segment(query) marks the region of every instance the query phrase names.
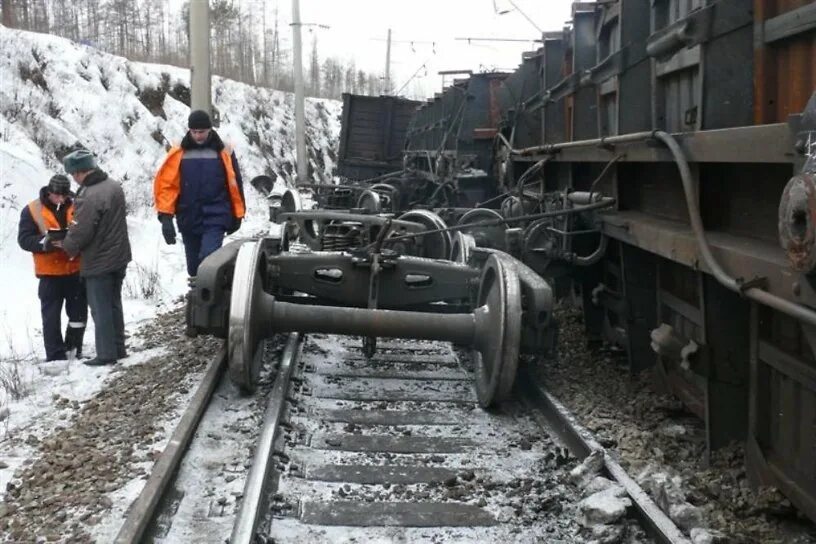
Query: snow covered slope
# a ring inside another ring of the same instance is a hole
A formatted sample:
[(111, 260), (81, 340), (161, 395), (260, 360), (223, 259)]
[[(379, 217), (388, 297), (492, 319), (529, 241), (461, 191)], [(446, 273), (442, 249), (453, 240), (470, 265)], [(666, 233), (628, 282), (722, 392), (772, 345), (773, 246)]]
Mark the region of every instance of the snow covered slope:
[[(131, 62), (58, 37), (0, 28), (0, 132), (0, 259), (4, 291), (0, 299), (0, 361), (13, 356), (42, 355), (37, 284), (30, 255), (19, 249), (15, 240), (20, 211), (54, 173), (62, 173), (61, 156), (80, 146), (97, 154), (101, 168), (123, 184), (129, 207), (129, 230), (134, 253), (125, 288), (127, 319), (130, 323), (153, 315), (157, 307), (178, 298), (186, 289), (182, 247), (164, 245), (152, 205), (152, 178), (170, 143), (178, 143), (184, 135), (189, 108), (189, 71), (175, 67)], [(249, 179), (261, 174), (277, 176), (278, 188), (292, 179), (295, 171), (293, 95), (278, 91), (257, 88), (222, 78), (213, 79), (213, 101), (222, 121), (218, 130), (225, 142), (234, 146), (244, 176), (249, 214), (237, 236), (248, 236), (266, 229), (267, 210), (264, 197), (249, 186)], [(329, 100), (306, 101), (307, 138), (312, 176), (320, 181), (329, 178), (334, 167), (341, 103)], [(91, 330), (85, 340), (92, 352)]]

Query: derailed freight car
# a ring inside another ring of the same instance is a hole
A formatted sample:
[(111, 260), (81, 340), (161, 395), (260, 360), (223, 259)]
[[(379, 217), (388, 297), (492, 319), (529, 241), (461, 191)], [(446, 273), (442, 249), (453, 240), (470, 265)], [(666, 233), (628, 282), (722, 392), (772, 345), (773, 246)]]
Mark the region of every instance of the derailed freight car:
[[(574, 3), (572, 24), (562, 31), (545, 34), (542, 49), (526, 56), (518, 72), (505, 80), (496, 156), (498, 185), (536, 209), (560, 193), (599, 193), (616, 198), (616, 206), (580, 223), (543, 226), (532, 239), (525, 234), (519, 252), (544, 276), (569, 276), (581, 289), (588, 334), (625, 347), (633, 372), (653, 367), (663, 383), (706, 423), (709, 451), (736, 439), (746, 443), (748, 469), (754, 481), (777, 485), (812, 519), (816, 518), (816, 174), (816, 3), (804, 0), (621, 0), (601, 3)], [(592, 247), (604, 248), (603, 256), (592, 266), (574, 267), (575, 256)]]
[[(632, 372), (649, 369), (705, 422), (709, 452), (734, 440), (745, 442), (750, 477), (779, 487), (810, 517), (816, 521), (816, 92), (816, 3), (755, 0), (612, 0), (574, 3), (572, 23), (561, 31), (544, 33), (542, 48), (526, 56), (515, 74), (479, 74), (458, 81), (418, 108), (410, 123), (399, 174), (334, 207), (363, 208), (367, 213), (354, 215), (284, 206), (284, 220), (298, 229), (313, 249), (354, 250), (376, 260), (383, 245), (405, 254), (470, 264), (474, 244), (502, 251), (553, 282), (556, 292), (575, 286), (581, 297), (588, 336), (625, 348)], [(521, 346), (551, 345), (549, 321), (535, 322), (549, 312), (527, 310)], [(336, 286), (345, 272), (312, 278)], [(219, 317), (212, 312), (201, 322), (210, 327)], [(423, 287), (432, 288), (431, 274), (422, 274)], [(332, 186), (333, 196), (349, 188)]]
[(428, 203), (435, 206), (471, 207), (494, 196), (495, 190), (493, 142), (499, 120), (499, 105), (498, 90), (507, 73), (482, 73), (459, 79), (419, 107), (409, 126), (405, 151), (405, 165), (417, 175), (439, 184), (441, 193), (447, 197)]
[(351, 180), (367, 180), (402, 169), (402, 155), (409, 123), (419, 102), (393, 96), (373, 97), (343, 93), (343, 108), (338, 161), (338, 174)]

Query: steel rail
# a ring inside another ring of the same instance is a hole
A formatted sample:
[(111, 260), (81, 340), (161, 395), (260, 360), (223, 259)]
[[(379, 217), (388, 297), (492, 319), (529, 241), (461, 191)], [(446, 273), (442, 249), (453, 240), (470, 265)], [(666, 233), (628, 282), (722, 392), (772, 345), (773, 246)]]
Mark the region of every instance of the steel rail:
[(595, 451), (602, 451), (604, 468), (609, 475), (625, 489), (647, 531), (662, 544), (691, 544), (689, 540), (676, 525), (657, 505), (640, 486), (627, 473), (621, 466), (592, 436), (590, 432), (581, 425), (562, 403), (546, 390), (543, 386), (530, 376), (521, 376), (526, 378), (518, 381), (524, 394), (524, 401), (529, 406), (534, 417), (541, 425), (553, 430), (575, 456), (582, 460)]
[(289, 336), (281, 358), (278, 373), (268, 399), (261, 431), (252, 464), (244, 487), (242, 503), (229, 540), (230, 544), (250, 544), (255, 542), (257, 527), (261, 515), (269, 477), (272, 469), (272, 457), (274, 441), (277, 435), (291, 376), (296, 365), (302, 346), (303, 335), (293, 332)]
[(136, 544), (143, 541), (145, 532), (155, 517), (157, 508), (169, 484), (173, 479), (177, 469), (188, 447), (226, 366), (226, 347), (223, 346), (209, 364), (205, 372), (204, 376), (160, 457), (155, 463), (148, 480), (139, 495), (129, 508), (126, 519), (114, 541), (117, 544)]

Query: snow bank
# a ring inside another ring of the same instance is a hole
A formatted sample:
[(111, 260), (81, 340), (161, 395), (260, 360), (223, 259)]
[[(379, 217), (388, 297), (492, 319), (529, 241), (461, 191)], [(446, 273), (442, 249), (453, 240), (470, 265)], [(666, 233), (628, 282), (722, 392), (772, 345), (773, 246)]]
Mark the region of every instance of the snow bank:
[[(127, 329), (175, 303), (187, 288), (182, 245), (165, 246), (152, 207), (152, 178), (165, 154), (166, 145), (179, 142), (184, 135), (189, 108), (189, 71), (175, 67), (132, 62), (59, 37), (0, 28), (0, 144), (0, 258), (4, 291), (0, 301), (0, 406), (10, 414), (0, 424), (0, 437), (30, 423), (33, 414), (42, 414), (49, 395), (33, 394), (19, 401), (12, 398), (2, 378), (14, 370), (28, 388), (61, 391), (69, 387), (73, 398), (85, 398), (100, 387), (102, 379), (85, 379), (85, 373), (56, 373), (30, 363), (43, 355), (37, 287), (31, 256), (17, 247), (16, 238), (20, 212), (54, 173), (62, 173), (61, 157), (74, 148), (85, 147), (97, 155), (101, 168), (123, 184), (128, 202), (128, 225), (134, 255), (124, 289)], [(276, 178), (279, 189), (293, 178), (295, 168), (293, 96), (279, 91), (258, 88), (217, 77), (213, 83), (214, 106), (222, 122), (218, 130), (224, 140), (234, 146), (243, 173), (247, 198), (247, 218), (237, 236), (247, 236), (268, 230), (266, 200), (249, 185), (250, 178), (263, 174)], [(335, 163), (341, 102), (328, 100), (306, 100), (307, 140), (312, 175), (319, 180), (330, 179)], [(93, 353), (93, 332), (91, 327), (85, 339), (86, 353)]]

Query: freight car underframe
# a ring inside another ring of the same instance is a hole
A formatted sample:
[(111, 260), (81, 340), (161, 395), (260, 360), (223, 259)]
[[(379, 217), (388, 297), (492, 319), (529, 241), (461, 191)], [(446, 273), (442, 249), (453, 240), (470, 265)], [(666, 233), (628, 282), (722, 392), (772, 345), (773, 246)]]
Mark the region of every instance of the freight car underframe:
[[(626, 347), (633, 371), (654, 367), (662, 381), (705, 421), (709, 451), (733, 440), (747, 440), (749, 464), (755, 480), (777, 485), (812, 518), (816, 518), (814, 471), (805, 466), (792, 470), (790, 464), (812, 462), (813, 456), (795, 449), (809, 448), (813, 439), (794, 444), (790, 452), (767, 446), (791, 429), (776, 429), (766, 421), (774, 401), (763, 382), (767, 366), (816, 392), (816, 371), (762, 332), (764, 326), (778, 315), (791, 314), (809, 350), (815, 345), (816, 301), (810, 270), (794, 271), (787, 265), (785, 252), (773, 244), (725, 232), (704, 232), (699, 207), (699, 168), (718, 163), (751, 164), (760, 162), (787, 166), (792, 174), (811, 149), (802, 143), (798, 129), (781, 124), (681, 134), (674, 137), (658, 131), (511, 150), (514, 161), (536, 164), (544, 159), (554, 163), (673, 163), (679, 166), (690, 222), (668, 220), (633, 208), (598, 214), (603, 249), (610, 238), (609, 250), (597, 267), (586, 267), (576, 276), (582, 288), (588, 333), (602, 335)], [(246, 279), (236, 292), (231, 271), (238, 250), (225, 262), (226, 248), (203, 268), (193, 297), (206, 304), (194, 305), (192, 324), (223, 334), (227, 325), (223, 309), (243, 302), (247, 317), (234, 326), (231, 313), (229, 330), (253, 329), (258, 316), (303, 330), (351, 332), (346, 322), (354, 314), (356, 334), (379, 335), (376, 298), (373, 307), (360, 294), (354, 301), (334, 295), (312, 310), (294, 307), (305, 301), (287, 297), (286, 288), (309, 292), (306, 285), (283, 285), (267, 273), (261, 283), (275, 283), (285, 291), (263, 295)], [(266, 270), (295, 270), (291, 277), (331, 286), (331, 274), (318, 274), (314, 271), (340, 269), (342, 279), (363, 274), (360, 285), (375, 285), (371, 272), (384, 254), (387, 262), (396, 258), (368, 245), (360, 254), (328, 254), (317, 269), (299, 256), (265, 252), (266, 258), (251, 261), (236, 277), (252, 277), (258, 262), (266, 262)], [(803, 185), (805, 196), (780, 217), (780, 227), (813, 246), (814, 200), (816, 181), (805, 171), (787, 186)], [(429, 210), (412, 210), (409, 217), (360, 216), (357, 220), (381, 224), (375, 232), (407, 231), (409, 240), (427, 230), (449, 229)], [(500, 283), (516, 285), (517, 279), (506, 280), (504, 270), (526, 270), (527, 283), (536, 273), (499, 251), (506, 266), (491, 265)], [(410, 325), (401, 329), (405, 336), (429, 334), (421, 321), (432, 318), (426, 311), (404, 317)], [(553, 341), (550, 326), (531, 327), (529, 337)], [(451, 340), (474, 337), (473, 332), (451, 322)], [(253, 369), (252, 348), (237, 359), (237, 368)], [(628, 181), (612, 171), (613, 193)], [(410, 286), (402, 279), (391, 285), (400, 286), (409, 300)], [(481, 304), (474, 304), (464, 321), (472, 321)], [(464, 236), (456, 236), (451, 244), (463, 250)], [(305, 220), (302, 211), (278, 218)], [(803, 230), (799, 212), (803, 204), (808, 212)], [(494, 392), (484, 396), (486, 405), (501, 396)], [(805, 420), (798, 436), (811, 436)], [(496, 211), (479, 208), (479, 220)], [(418, 286), (434, 275), (425, 269)], [(691, 284), (691, 296), (677, 285)], [(535, 271), (547, 275), (547, 270), (531, 263)], [(504, 323), (501, 336), (514, 333)], [(476, 337), (484, 335), (489, 328), (483, 325)], [(727, 273), (737, 271), (741, 277), (735, 280)], [(314, 211), (315, 217), (336, 212)], [(338, 294), (349, 288), (333, 285)], [(408, 264), (416, 257), (398, 257)], [(433, 320), (435, 330), (446, 326)], [(427, 306), (434, 313), (443, 308)], [(330, 308), (338, 304), (354, 308)], [(370, 338), (365, 349), (374, 348)], [(768, 318), (767, 307), (775, 310)], [(255, 346), (255, 339), (243, 344)]]
[[(798, 403), (816, 392), (816, 310), (816, 160), (815, 156), (816, 93), (801, 116), (793, 116), (790, 123), (695, 132), (672, 136), (652, 132), (510, 150), (515, 162), (534, 164), (544, 159), (558, 163), (676, 163), (681, 175), (688, 221), (669, 219), (635, 208), (599, 214), (602, 233), (613, 240), (606, 257), (593, 274), (582, 274), (585, 320), (589, 333), (625, 347), (633, 371), (654, 367), (661, 384), (679, 396), (706, 424), (707, 453), (734, 440), (745, 441), (749, 471), (753, 481), (777, 486), (811, 518), (816, 520), (815, 430), (807, 410), (798, 418), (774, 418), (773, 411), (802, 410)], [(780, 245), (734, 233), (704, 230), (701, 215), (700, 168), (725, 162), (734, 165), (770, 164), (789, 165), (792, 178), (783, 191), (779, 212)], [(620, 204), (619, 190), (628, 180), (613, 171), (611, 187)], [(767, 383), (772, 377), (780, 383), (778, 390)], [(692, 288), (677, 288), (684, 283)]]

